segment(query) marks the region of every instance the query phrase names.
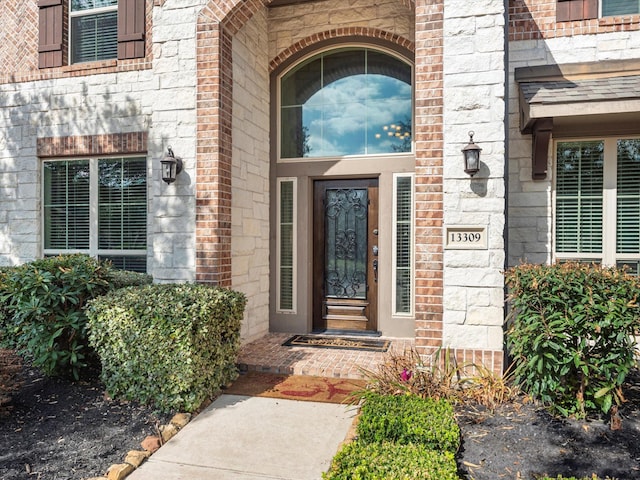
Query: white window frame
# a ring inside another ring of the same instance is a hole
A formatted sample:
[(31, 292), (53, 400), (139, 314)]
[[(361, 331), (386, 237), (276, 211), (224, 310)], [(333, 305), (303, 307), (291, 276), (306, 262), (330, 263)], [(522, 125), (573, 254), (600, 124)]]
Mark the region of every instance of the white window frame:
[[(276, 202), (277, 208), (277, 212), (276, 251), (276, 313), (293, 314), (297, 313), (297, 235), (298, 185), (298, 179), (295, 177), (281, 177), (277, 179), (277, 198)], [(282, 183), (292, 183), (292, 190), (293, 194), (292, 199), (292, 265), (292, 307), (288, 309), (281, 308), (281, 242), (282, 238), (281, 231), (282, 220), (281, 213), (281, 203)]]
[[(90, 9), (76, 11), (72, 11), (71, 6), (71, 2), (69, 2), (69, 8), (68, 31), (69, 38), (68, 47), (68, 53), (69, 63), (71, 63), (72, 56), (73, 36), (74, 32), (72, 26), (72, 19), (87, 16), (93, 16), (105, 13), (116, 12), (116, 19), (118, 12), (118, 4), (113, 5), (111, 6), (94, 8)], [(77, 62), (72, 64), (85, 63), (83, 62)]]
[[(42, 190), (44, 195), (45, 184), (44, 186), (44, 167), (45, 163), (61, 162), (66, 161), (89, 161), (89, 181), (90, 185), (89, 190), (89, 249), (60, 249), (62, 248), (50, 249), (44, 248), (44, 233), (41, 241), (44, 256), (63, 254), (83, 253), (96, 258), (100, 256), (142, 256), (147, 257), (148, 245), (147, 240), (147, 249), (142, 250), (136, 249), (127, 249), (123, 250), (109, 249), (98, 249), (99, 209), (99, 170), (98, 166), (100, 160), (112, 158), (122, 159), (133, 158), (146, 158), (142, 155), (118, 155), (112, 156), (48, 159), (41, 162), (41, 166)], [(44, 202), (41, 202), (41, 232), (45, 232), (45, 207)], [(149, 218), (148, 203), (149, 199), (147, 193), (146, 223), (148, 224)], [(147, 173), (147, 189), (149, 179)], [(144, 170), (148, 171), (148, 164)]]
[[(393, 216), (392, 220), (393, 224), (392, 243), (392, 308), (393, 316), (404, 317), (413, 317), (415, 309), (415, 266), (414, 262), (415, 254), (415, 173), (393, 173)], [(411, 194), (410, 198), (411, 206), (410, 230), (411, 234), (411, 247), (409, 253), (410, 257), (409, 261), (410, 269), (411, 300), (409, 312), (397, 312), (397, 245), (398, 221), (397, 217), (398, 197), (398, 178), (410, 178), (411, 184)]]
[[(583, 137), (555, 139), (553, 143), (554, 175), (552, 203), (553, 208), (552, 215), (552, 230), (553, 256), (555, 260), (562, 261), (573, 260), (600, 263), (604, 266), (613, 266), (622, 261), (640, 261), (640, 254), (616, 254), (617, 204), (617, 140), (639, 138), (633, 135), (619, 135), (614, 137), (582, 138)], [(601, 254), (593, 253), (576, 253), (556, 252), (556, 197), (557, 191), (556, 187), (557, 177), (557, 143), (574, 142), (588, 142), (590, 141), (602, 141), (604, 145), (603, 190), (603, 219), (602, 227), (603, 233)]]

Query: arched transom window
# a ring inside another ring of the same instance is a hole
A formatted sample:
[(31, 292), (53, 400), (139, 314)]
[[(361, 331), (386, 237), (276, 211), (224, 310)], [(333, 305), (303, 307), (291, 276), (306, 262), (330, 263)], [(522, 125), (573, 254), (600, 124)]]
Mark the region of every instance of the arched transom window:
[(280, 85), (280, 158), (323, 157), (402, 153), (412, 151), (412, 105), (411, 66), (398, 58), (387, 53), (363, 47), (347, 47), (321, 53), (302, 62), (283, 76)]

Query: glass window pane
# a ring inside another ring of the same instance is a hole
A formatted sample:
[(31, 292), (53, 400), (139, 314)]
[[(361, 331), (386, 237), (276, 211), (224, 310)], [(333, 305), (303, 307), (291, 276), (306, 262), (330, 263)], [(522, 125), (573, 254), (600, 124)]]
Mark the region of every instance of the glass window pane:
[(279, 233), (280, 237), (279, 254), (280, 263), (279, 268), (279, 310), (292, 310), (293, 306), (294, 284), (293, 286), (294, 248), (294, 181), (284, 181), (280, 183), (280, 228)]
[(407, 152), (411, 152), (412, 109), (411, 66), (389, 55), (371, 50), (354, 48), (337, 50), (319, 55), (283, 77), (281, 84), (281, 158), (322, 157)]
[(71, 0), (71, 10), (72, 12), (88, 10), (98, 8), (113, 6), (117, 5), (117, 0)]
[(395, 313), (411, 313), (411, 307), (412, 290), (411, 279), (412, 248), (412, 178), (408, 176), (396, 177), (396, 192), (395, 257), (396, 261), (395, 276)]
[(617, 253), (640, 253), (640, 139), (624, 139), (617, 142), (617, 208), (616, 249)]
[(639, 0), (602, 0), (602, 16), (612, 16), (630, 14), (635, 14), (640, 12), (640, 4)]
[(604, 141), (594, 142), (570, 142), (558, 143), (557, 152), (556, 215), (556, 251), (566, 253), (602, 253), (603, 177), (603, 161)]
[(137, 255), (139, 256), (101, 256), (97, 257), (101, 260), (110, 261), (113, 267), (120, 270), (125, 270), (143, 273), (147, 273), (147, 260), (146, 256)]
[(365, 187), (360, 189), (327, 189), (325, 201), (325, 291), (327, 297), (366, 299), (367, 239), (367, 221), (368, 191)]
[(147, 226), (146, 167), (146, 159), (142, 158), (128, 159), (103, 159), (99, 161), (98, 238), (98, 249), (118, 249), (133, 250), (146, 248)]
[(58, 162), (44, 162), (44, 249), (88, 249), (90, 228), (89, 161), (56, 161)]
[(117, 58), (117, 11), (99, 14), (74, 17), (71, 18), (71, 62), (75, 63), (108, 59)]

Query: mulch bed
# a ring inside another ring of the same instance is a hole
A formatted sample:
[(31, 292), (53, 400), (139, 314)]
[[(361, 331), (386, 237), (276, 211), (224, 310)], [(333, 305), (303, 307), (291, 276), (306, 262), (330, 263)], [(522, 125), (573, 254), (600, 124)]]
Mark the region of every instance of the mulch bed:
[[(111, 464), (122, 462), (127, 451), (140, 448), (140, 442), (148, 435), (156, 434), (157, 425), (168, 422), (169, 416), (159, 416), (150, 409), (131, 403), (114, 401), (105, 397), (100, 381), (88, 379), (78, 382), (44, 377), (34, 369), (23, 367), (22, 372), (23, 383), (0, 413), (0, 478), (16, 480), (78, 480), (103, 475)], [(608, 476), (622, 480), (640, 479), (640, 376), (635, 373), (625, 394), (628, 402), (620, 408), (621, 429), (611, 431), (609, 418), (591, 419), (585, 422), (557, 419), (535, 404), (521, 400), (501, 407), (492, 413), (477, 407), (458, 406), (457, 413), (463, 439), (459, 460), (462, 475), (468, 480), (526, 479), (533, 480), (542, 475), (589, 476), (594, 473), (603, 478)], [(294, 391), (316, 391), (314, 385), (302, 383)]]

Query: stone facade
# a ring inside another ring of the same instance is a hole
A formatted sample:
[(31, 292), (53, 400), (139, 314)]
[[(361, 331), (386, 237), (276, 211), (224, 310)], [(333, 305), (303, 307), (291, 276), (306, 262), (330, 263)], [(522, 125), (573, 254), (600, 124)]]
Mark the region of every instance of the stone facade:
[[(148, 162), (148, 271), (159, 282), (198, 281), (228, 286), (244, 292), (249, 299), (241, 337), (248, 342), (274, 329), (276, 179), (280, 168), (277, 157), (277, 83), (280, 75), (310, 54), (340, 46), (368, 46), (407, 60), (413, 66), (413, 152), (394, 163), (369, 157), (325, 166), (300, 163), (285, 170), (297, 178), (302, 221), (312, 212), (312, 182), (320, 178), (379, 178), (384, 207), (390, 210), (393, 174), (414, 172), (414, 303), (411, 315), (395, 318), (391, 312), (391, 235), (381, 241), (382, 281), (381, 333), (399, 336), (410, 335), (425, 358), (441, 347), (451, 347), (461, 361), (481, 362), (498, 371), (503, 366), (504, 268), (522, 261), (552, 262), (552, 173), (544, 180), (531, 180), (532, 137), (519, 131), (519, 96), (515, 68), (638, 58), (640, 51), (638, 15), (556, 23), (556, 0), (473, 1), (453, 0), (307, 0), (146, 0), (145, 56), (135, 59), (102, 61), (38, 69), (38, 5), (22, 0), (0, 2), (5, 27), (0, 34), (0, 60), (5, 67), (0, 76), (0, 264), (15, 265), (43, 255), (41, 160), (96, 155), (145, 155)], [(309, 244), (300, 246), (300, 310), (279, 324), (299, 333), (309, 331), (313, 292), (309, 281), (313, 252)], [(486, 238), (486, 249), (448, 248), (445, 237), (450, 228), (481, 228)], [(159, 161), (169, 144), (184, 163), (184, 170), (170, 186), (161, 181)], [(480, 172), (471, 179), (463, 170), (461, 149), (468, 143), (470, 130), (482, 151)], [(380, 217), (391, 226), (392, 212), (384, 210)], [(298, 232), (299, 238), (306, 239), (308, 222)]]

